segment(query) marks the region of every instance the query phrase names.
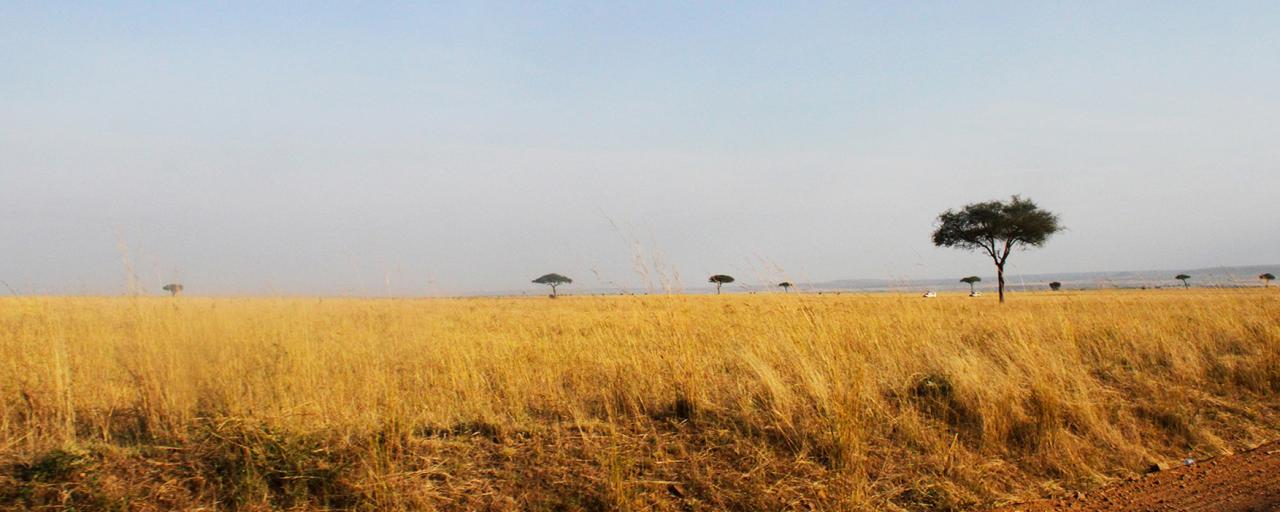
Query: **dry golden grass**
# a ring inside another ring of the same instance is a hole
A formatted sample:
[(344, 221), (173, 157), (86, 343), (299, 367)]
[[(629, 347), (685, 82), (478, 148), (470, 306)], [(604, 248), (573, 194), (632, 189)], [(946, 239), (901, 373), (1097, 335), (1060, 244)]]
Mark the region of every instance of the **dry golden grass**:
[(1280, 435), (1280, 298), (1274, 291), (1167, 291), (1016, 294), (1007, 305), (955, 295), (929, 300), (903, 295), (766, 295), (446, 299), (4, 298), (0, 308), (0, 507), (65, 506), (79, 509), (276, 508), (620, 510), (909, 509), (965, 508), (1095, 486), (1160, 461), (1228, 452)]

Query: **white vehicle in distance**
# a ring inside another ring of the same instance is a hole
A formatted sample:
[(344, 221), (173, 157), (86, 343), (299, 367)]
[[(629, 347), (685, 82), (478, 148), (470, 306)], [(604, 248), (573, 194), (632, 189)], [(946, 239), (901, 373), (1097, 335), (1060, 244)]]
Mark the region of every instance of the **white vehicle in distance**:
[(937, 297), (937, 293), (933, 291), (926, 291), (923, 295), (924, 298), (935, 298)]

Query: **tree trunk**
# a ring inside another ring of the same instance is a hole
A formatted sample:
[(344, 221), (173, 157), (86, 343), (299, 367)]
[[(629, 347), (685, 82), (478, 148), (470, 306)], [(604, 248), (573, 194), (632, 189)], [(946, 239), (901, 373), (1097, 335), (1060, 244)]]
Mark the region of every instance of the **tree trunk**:
[(716, 283), (717, 287), (717, 295), (719, 295), (721, 291), (721, 289), (722, 283), (718, 282)]
[(975, 291), (974, 284), (975, 283), (970, 282), (971, 291), (971, 295), (973, 295)]
[(558, 296), (557, 294), (556, 285), (552, 284), (553, 285), (550, 285), (553, 292), (552, 294), (552, 298), (556, 298)]
[(998, 288), (999, 302), (1002, 303), (1005, 301), (1004, 295), (1005, 285), (1005, 281), (1003, 273), (1003, 265), (997, 265), (997, 274)]

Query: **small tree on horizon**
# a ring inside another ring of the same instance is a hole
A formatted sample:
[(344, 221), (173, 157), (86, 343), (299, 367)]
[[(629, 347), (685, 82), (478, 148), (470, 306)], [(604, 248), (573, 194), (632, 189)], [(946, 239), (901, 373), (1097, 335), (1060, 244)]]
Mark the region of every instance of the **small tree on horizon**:
[(1189, 284), (1188, 280), (1192, 277), (1189, 275), (1184, 273), (1182, 274), (1175, 275), (1175, 279), (1180, 281), (1184, 284), (1184, 288), (1189, 288)]
[(552, 291), (551, 298), (558, 298), (557, 288), (559, 285), (572, 283), (572, 279), (568, 277), (555, 273), (550, 273), (539, 277), (531, 282), (538, 284), (549, 285)]
[(970, 285), (971, 291), (971, 296), (976, 292), (974, 287), (975, 283), (980, 282), (981, 278), (977, 276), (969, 276), (961, 279), (959, 281)]
[(716, 290), (717, 294), (721, 294), (721, 285), (734, 282), (735, 280), (732, 276), (726, 275), (713, 275), (709, 278), (708, 282), (716, 284)]
[(176, 296), (182, 293), (184, 288), (182, 284), (175, 283), (171, 283), (166, 285), (162, 288), (164, 291), (169, 292), (172, 296)]
[(776, 286), (778, 286), (784, 289), (784, 293), (788, 293), (789, 292), (789, 288), (793, 286), (792, 282), (785, 281), (780, 283)]
[(1050, 287), (1052, 291), (1059, 291), (1062, 285), (1062, 283), (1057, 281), (1054, 281), (1049, 283), (1049, 287)]
[(935, 245), (941, 247), (953, 247), (969, 250), (979, 250), (987, 254), (996, 266), (999, 301), (1003, 304), (1005, 287), (1004, 270), (1007, 259), (1015, 247), (1042, 247), (1052, 235), (1064, 229), (1060, 224), (1056, 214), (1039, 208), (1033, 201), (1014, 195), (1008, 202), (998, 200), (969, 204), (959, 210), (948, 210), (939, 215), (937, 229), (933, 232), (932, 240)]
[(1263, 273), (1258, 276), (1264, 283), (1264, 288), (1269, 287), (1270, 282), (1276, 279), (1275, 275), (1271, 273)]

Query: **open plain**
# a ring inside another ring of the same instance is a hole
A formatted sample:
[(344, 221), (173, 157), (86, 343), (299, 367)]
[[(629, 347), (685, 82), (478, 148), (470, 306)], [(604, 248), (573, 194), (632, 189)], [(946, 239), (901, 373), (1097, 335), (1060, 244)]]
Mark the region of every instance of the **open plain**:
[(936, 300), (901, 294), (791, 294), (465, 299), (22, 297), (0, 299), (0, 508), (103, 510), (237, 509), (676, 510), (937, 510), (983, 508), (1086, 491), (1140, 474), (1151, 466), (1238, 452), (1280, 437), (1280, 294), (1274, 289), (1016, 293), (1009, 302), (944, 294)]

